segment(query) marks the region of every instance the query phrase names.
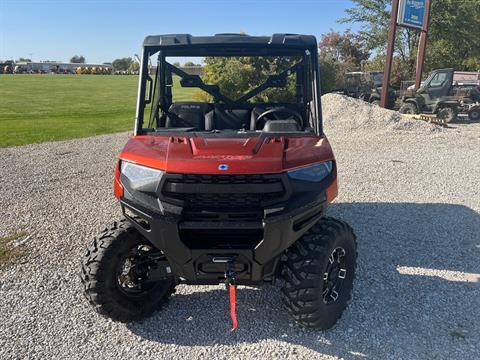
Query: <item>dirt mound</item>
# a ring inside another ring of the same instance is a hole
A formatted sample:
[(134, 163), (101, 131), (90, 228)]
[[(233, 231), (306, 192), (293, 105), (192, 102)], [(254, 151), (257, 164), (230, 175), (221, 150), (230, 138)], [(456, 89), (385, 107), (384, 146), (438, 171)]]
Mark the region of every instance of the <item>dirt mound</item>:
[(370, 104), (361, 100), (337, 94), (327, 94), (322, 97), (322, 106), (324, 125), (326, 130), (361, 130), (385, 132), (402, 130), (427, 132), (439, 130), (439, 126), (416, 120), (412, 120), (395, 111), (384, 109), (378, 106)]

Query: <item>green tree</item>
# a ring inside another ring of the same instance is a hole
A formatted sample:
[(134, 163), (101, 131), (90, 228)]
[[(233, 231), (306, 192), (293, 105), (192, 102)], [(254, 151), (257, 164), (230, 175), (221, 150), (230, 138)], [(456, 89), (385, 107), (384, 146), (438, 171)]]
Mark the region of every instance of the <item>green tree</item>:
[(340, 62), (334, 60), (330, 58), (324, 57), (320, 57), (319, 62), (320, 70), (320, 74), (321, 90), (323, 94), (330, 92), (339, 86), (339, 73), (341, 75)]
[(79, 56), (80, 55), (75, 55), (70, 59), (70, 63), (85, 63), (86, 61), (85, 57), (81, 55)]
[[(367, 49), (383, 55), (386, 53), (391, 4), (391, 0), (351, 0), (356, 5), (346, 10), (347, 16), (338, 21), (342, 23), (360, 23), (359, 37), (363, 40)], [(419, 38), (419, 32), (411, 29), (398, 27), (395, 48), (395, 53), (398, 57), (400, 62), (407, 64), (407, 68), (411, 69), (407, 77), (414, 75), (414, 70)]]
[[(453, 67), (459, 70), (478, 70), (480, 51), (480, 39), (479, 35), (480, 21), (480, 1), (432, 0), (431, 18), (427, 48), (426, 71), (430, 71), (435, 68), (446, 67)], [(346, 17), (338, 21), (345, 23), (359, 23), (361, 27), (359, 35), (365, 43), (367, 49), (379, 54), (385, 54), (387, 42), (391, 4), (391, 0), (352, 0), (354, 6), (346, 10)], [(395, 47), (395, 54), (399, 62), (399, 69), (406, 78), (413, 78), (418, 47), (419, 37), (419, 31), (399, 27)]]
[(322, 35), (319, 45), (320, 54), (321, 58), (328, 58), (339, 62), (348, 63), (355, 67), (360, 68), (362, 62), (368, 59), (370, 55), (369, 51), (365, 48), (365, 44), (361, 37), (354, 35), (349, 29), (342, 33), (331, 31), (326, 34)]
[[(277, 74), (291, 67), (301, 59), (294, 57), (206, 57), (203, 73), (203, 81), (209, 84), (215, 84), (219, 86), (221, 93), (235, 100), (250, 90), (258, 86), (266, 80), (269, 75)], [(289, 76), (287, 83), (287, 89), (279, 88), (270, 88), (255, 96), (252, 101), (264, 102), (275, 101), (295, 101), (295, 85), (294, 76)], [(206, 96), (199, 93), (196, 97), (201, 98)]]
[(140, 64), (138, 62), (134, 61), (132, 61), (129, 66), (128, 69), (128, 71), (133, 73), (134, 72), (138, 72), (140, 68)]
[(29, 58), (25, 58), (21, 57), (16, 61), (21, 62), (31, 62), (31, 59)]
[(480, 70), (480, 0), (467, 1), (449, 0), (436, 0), (432, 2), (432, 14), (431, 23), (427, 46), (426, 67), (429, 70), (439, 68), (452, 67), (457, 70), (476, 71)]
[(342, 33), (332, 31), (322, 36), (319, 43), (319, 57), (322, 93), (326, 93), (338, 88), (344, 83), (345, 73), (351, 71), (356, 71), (360, 70), (363, 63), (369, 58), (370, 54), (366, 47), (364, 42), (358, 35), (354, 35), (349, 29)]
[[(411, 75), (411, 69), (408, 69), (406, 63), (401, 61), (398, 56), (394, 56), (392, 64), (391, 80), (390, 81), (391, 85), (396, 88), (400, 88), (402, 80), (408, 79)], [(364, 71), (381, 71), (383, 72), (385, 64), (386, 56), (383, 54), (377, 54), (375, 57), (365, 62), (364, 67)]]
[(128, 71), (130, 66), (134, 61), (131, 57), (124, 57), (126, 58), (115, 59), (112, 63), (112, 65), (115, 71)]
[(196, 65), (195, 63), (191, 61), (186, 61), (188, 62), (185, 62), (183, 66), (188, 66), (186, 67), (191, 66), (196, 66)]

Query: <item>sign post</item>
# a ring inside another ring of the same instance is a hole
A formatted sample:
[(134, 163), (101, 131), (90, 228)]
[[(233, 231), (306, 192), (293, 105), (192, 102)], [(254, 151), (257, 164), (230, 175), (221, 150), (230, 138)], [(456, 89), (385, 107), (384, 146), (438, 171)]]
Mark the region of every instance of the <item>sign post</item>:
[(422, 75), (425, 53), (431, 0), (392, 0), (392, 9), (390, 21), (386, 59), (381, 95), (381, 106), (385, 108), (388, 101), (388, 88), (390, 81), (390, 77), (392, 65), (396, 30), (397, 25), (414, 29), (421, 30), (420, 40), (416, 68), (416, 87), (420, 84)]
[(392, 9), (390, 21), (390, 27), (388, 37), (388, 41), (386, 57), (386, 63), (385, 63), (383, 80), (381, 92), (381, 107), (387, 108), (388, 98), (388, 89), (390, 81), (390, 77), (392, 65), (394, 46), (396, 32), (396, 28), (397, 24), (396, 21), (396, 17), (398, 13), (399, 7), (399, 0), (392, 0)]
[(425, 9), (424, 16), (423, 25), (420, 36), (416, 67), (416, 71), (415, 90), (417, 90), (420, 86), (423, 72), (426, 50), (427, 38), (427, 34), (430, 18), (430, 14), (431, 0), (425, 0)]

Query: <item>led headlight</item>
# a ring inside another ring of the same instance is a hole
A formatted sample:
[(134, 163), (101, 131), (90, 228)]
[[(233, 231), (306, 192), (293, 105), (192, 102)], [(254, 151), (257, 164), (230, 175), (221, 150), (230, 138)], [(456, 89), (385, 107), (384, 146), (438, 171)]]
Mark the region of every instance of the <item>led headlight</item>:
[(333, 166), (333, 161), (328, 161), (326, 162), (320, 163), (310, 166), (290, 171), (287, 173), (289, 177), (293, 179), (298, 180), (313, 182), (320, 182), (332, 172)]
[(150, 192), (154, 192), (160, 180), (164, 173), (164, 171), (154, 169), (134, 164), (126, 161), (122, 161), (121, 166), (121, 174), (127, 178), (129, 183), (129, 187), (134, 190), (141, 191)]

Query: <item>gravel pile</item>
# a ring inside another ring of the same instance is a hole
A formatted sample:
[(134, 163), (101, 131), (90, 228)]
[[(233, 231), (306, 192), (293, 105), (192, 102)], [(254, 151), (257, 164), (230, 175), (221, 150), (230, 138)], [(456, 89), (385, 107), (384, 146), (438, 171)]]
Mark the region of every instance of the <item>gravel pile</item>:
[[(206, 358), (210, 359), (257, 358), (287, 358), (480, 359), (480, 238), (480, 196), (478, 182), (480, 175), (480, 124), (453, 124), (450, 129), (432, 134), (423, 128), (407, 132), (393, 131), (384, 134), (356, 131), (339, 116), (343, 112), (354, 119), (356, 126), (378, 126), (380, 109), (334, 111), (331, 101), (351, 101), (329, 95), (325, 100), (325, 111), (334, 127), (328, 130), (339, 165), (340, 196), (328, 213), (348, 221), (356, 232), (359, 244), (358, 272), (352, 303), (334, 328), (323, 333), (299, 328), (282, 310), (279, 291), (274, 285), (259, 289), (240, 287), (238, 294), (239, 330), (230, 335), (227, 298), (223, 286), (180, 287), (163, 310), (144, 322), (125, 325), (112, 322), (97, 315), (83, 298), (78, 273), (85, 246), (102, 227), (122, 215), (112, 193), (113, 166), (116, 154), (126, 141), (127, 133), (4, 149), (0, 149), (0, 205), (2, 210), (0, 236), (26, 231), (30, 238), (21, 245), (25, 254), (15, 265), (0, 269), (0, 359), (29, 358), (33, 359)], [(396, 123), (389, 112), (383, 123)]]
[(326, 130), (335, 129), (343, 131), (360, 130), (384, 132), (403, 130), (428, 132), (431, 131), (437, 131), (442, 128), (436, 125), (410, 119), (401, 115), (396, 111), (388, 110), (361, 100), (342, 95), (330, 93), (322, 96), (322, 107), (324, 118), (324, 122)]

